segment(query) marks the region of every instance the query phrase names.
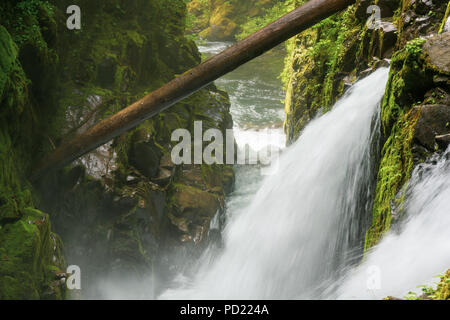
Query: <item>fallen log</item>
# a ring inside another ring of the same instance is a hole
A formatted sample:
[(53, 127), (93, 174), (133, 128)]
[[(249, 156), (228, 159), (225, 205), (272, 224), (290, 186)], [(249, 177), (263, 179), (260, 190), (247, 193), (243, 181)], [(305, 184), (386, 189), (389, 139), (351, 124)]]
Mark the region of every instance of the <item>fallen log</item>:
[(245, 63), (255, 58), (322, 20), (354, 3), (356, 0), (310, 0), (308, 2), (217, 55), (188, 71), (119, 112), (95, 125), (86, 131), (60, 146), (39, 163), (31, 175), (31, 180), (36, 180), (50, 170), (59, 168), (70, 163), (81, 156), (104, 144), (171, 106)]

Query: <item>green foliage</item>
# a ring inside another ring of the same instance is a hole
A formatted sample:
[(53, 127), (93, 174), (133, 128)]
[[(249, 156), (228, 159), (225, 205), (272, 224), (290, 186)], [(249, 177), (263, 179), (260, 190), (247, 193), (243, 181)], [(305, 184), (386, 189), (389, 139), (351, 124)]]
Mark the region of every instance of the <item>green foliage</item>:
[(417, 38), (408, 42), (405, 47), (406, 51), (414, 58), (416, 58), (421, 54), (423, 45), (424, 44), (426, 40), (421, 38)]
[(395, 53), (392, 59), (390, 74), (382, 106), (381, 118), (384, 134), (387, 138), (382, 151), (382, 156), (377, 179), (377, 187), (373, 207), (372, 225), (367, 232), (365, 246), (366, 250), (376, 244), (390, 227), (391, 223), (391, 202), (401, 208), (403, 202), (404, 194), (397, 194), (407, 185), (414, 164), (411, 150), (415, 127), (420, 115), (420, 111), (413, 108), (418, 101), (422, 101), (424, 95), (433, 85), (432, 81), (434, 74), (427, 66), (425, 58), (422, 53), (422, 47), (425, 42), (421, 39), (416, 39), (407, 43), (405, 48)]
[[(327, 111), (331, 106), (344, 92), (344, 82), (339, 74), (348, 74), (350, 79), (358, 66), (358, 61), (362, 59), (358, 50), (360, 39), (360, 31), (362, 27), (355, 17), (355, 7), (351, 6), (345, 11), (323, 20), (288, 42), (288, 56), (285, 63), (285, 68), (281, 76), (287, 92), (285, 106), (286, 117), (285, 127), (290, 140), (296, 139), (306, 124), (318, 110)], [(302, 3), (298, 0), (296, 5)], [(295, 87), (291, 86), (295, 83)]]
[(278, 19), (294, 9), (295, 7), (295, 0), (287, 0), (285, 1), (277, 2), (272, 8), (266, 9), (264, 15), (260, 16), (248, 18), (246, 22), (242, 25), (240, 33), (236, 37), (237, 40), (241, 40)]
[(441, 279), (433, 285), (421, 285), (417, 287), (421, 289), (422, 293), (419, 297), (416, 292), (409, 292), (407, 296), (403, 298), (406, 300), (450, 300), (450, 269), (445, 274), (436, 276)]
[[(52, 243), (50, 229), (48, 218), (43, 222), (39, 220), (39, 226), (27, 223), (30, 219), (36, 220), (45, 218), (43, 214), (32, 209), (33, 203), (31, 188), (24, 178), (32, 164), (33, 156), (32, 151), (36, 136), (36, 115), (30, 100), (28, 87), (30, 82), (19, 60), (19, 48), (9, 33), (4, 27), (0, 25), (0, 299), (32, 299), (48, 297), (63, 297), (64, 293), (56, 285), (53, 289), (51, 284), (54, 279), (54, 274), (50, 271), (64, 266), (62, 261), (53, 261), (53, 257), (60, 258), (60, 254), (52, 251), (56, 244)], [(34, 14), (33, 6), (19, 7), (27, 14)]]
[(25, 149), (21, 150), (17, 150), (17, 144), (24, 143), (24, 147), (27, 148), (30, 138), (25, 136), (30, 133), (29, 128), (33, 123), (33, 110), (29, 107), (28, 98), (28, 81), (18, 61), (18, 49), (8, 32), (0, 25), (0, 222), (5, 219), (15, 219), (19, 217), (21, 209), (27, 206), (31, 205), (31, 198), (28, 190), (22, 188), (23, 170), (30, 166), (29, 159), (24, 153)]
[(20, 47), (26, 44), (33, 44), (43, 52), (47, 51), (48, 49), (47, 45), (42, 35), (39, 20), (43, 17), (48, 17), (49, 19), (53, 19), (54, 13), (54, 7), (48, 1), (32, 0), (23, 0), (15, 3), (15, 5), (9, 8), (9, 12), (4, 12), (3, 15), (2, 24), (8, 27), (13, 36), (14, 42)]
[[(210, 17), (212, 12), (212, 7), (211, 0), (195, 0), (196, 8), (202, 13), (197, 15), (190, 11), (187, 13), (186, 20), (186, 27), (187, 35), (188, 39), (198, 40), (198, 32), (206, 28), (209, 22)], [(184, 0), (187, 5), (193, 0)]]
[(64, 286), (55, 281), (55, 272), (64, 268), (64, 260), (59, 260), (60, 254), (60, 244), (56, 235), (51, 234), (49, 220), (49, 216), (37, 210), (29, 208), (24, 208), (21, 219), (3, 226), (0, 233), (0, 299), (16, 299), (63, 298), (65, 293)]
[[(113, 229), (115, 233), (110, 247), (112, 254), (133, 256), (147, 264), (153, 262), (157, 251), (143, 246), (149, 237), (162, 232), (159, 223), (166, 209), (166, 190), (151, 182), (132, 165), (130, 153), (139, 132), (145, 132), (145, 143), (151, 143), (159, 165), (160, 153), (168, 153), (171, 130), (181, 127), (189, 128), (195, 119), (202, 119), (208, 126), (229, 127), (227, 98), (212, 85), (182, 102), (178, 105), (144, 123), (137, 129), (117, 139), (112, 147), (117, 155), (116, 162), (118, 170), (100, 181), (85, 175), (85, 167), (66, 168), (31, 187), (27, 180), (33, 166), (53, 149), (53, 145), (60, 145), (81, 127), (113, 114), (200, 62), (200, 55), (194, 42), (185, 37), (185, 28), (190, 22), (186, 12), (186, 0), (122, 1), (80, 0), (76, 3), (83, 9), (82, 30), (69, 32), (65, 27), (65, 10), (70, 1), (57, 1), (55, 8), (46, 1), (29, 0), (23, 1), (5, 0), (0, 7), (0, 271), (0, 299), (25, 298), (59, 298), (63, 296), (54, 285), (54, 272), (59, 268), (61, 253), (53, 251), (54, 239), (58, 251), (61, 246), (56, 235), (51, 233), (48, 216), (32, 208), (38, 206), (51, 214), (65, 240), (71, 237), (65, 228), (72, 224), (83, 229), (81, 221), (90, 210), (99, 211), (104, 201), (108, 211), (115, 210), (115, 215), (106, 215), (85, 228), (92, 237), (87, 240), (93, 243), (106, 239), (107, 232)], [(224, 175), (219, 167), (210, 168), (204, 178), (219, 179)], [(132, 209), (125, 209), (110, 198), (111, 193), (132, 203)], [(142, 218), (150, 219), (147, 210), (153, 214), (151, 225), (142, 226)], [(215, 198), (223, 197), (222, 189), (215, 189), (210, 195)], [(69, 112), (76, 111), (73, 122), (68, 125)], [(135, 184), (127, 180), (130, 174), (140, 180)], [(133, 259), (131, 269), (138, 269), (137, 261)], [(61, 217), (70, 221), (62, 226)], [(218, 112), (211, 116), (212, 109)]]
[[(85, 107), (87, 96), (94, 94), (101, 96), (107, 107), (102, 109), (99, 116), (106, 116), (139, 98), (147, 90), (152, 90), (169, 80), (178, 72), (183, 71), (200, 61), (195, 44), (185, 39), (183, 19), (186, 15), (184, 0), (155, 0), (150, 2), (137, 1), (131, 6), (120, 6), (123, 1), (79, 1), (86, 15), (81, 31), (69, 32), (62, 26), (59, 33), (54, 19), (66, 15), (45, 1), (7, 1), (0, 6), (0, 216), (0, 298), (43, 298), (49, 291), (46, 266), (34, 268), (27, 257), (33, 256), (35, 263), (49, 265), (47, 253), (42, 248), (50, 242), (50, 232), (35, 232), (34, 225), (28, 226), (27, 213), (39, 200), (26, 180), (30, 170), (61, 138), (67, 105)], [(17, 266), (17, 271), (3, 268), (3, 255), (7, 255)], [(99, 68), (103, 63), (111, 74), (104, 87), (99, 76), (103, 74)], [(19, 241), (22, 235), (33, 242), (33, 247), (27, 243), (11, 242), (16, 236)], [(139, 5), (150, 6), (152, 10), (140, 10)], [(13, 252), (26, 251), (26, 255)], [(64, 18), (57, 23), (64, 23)]]

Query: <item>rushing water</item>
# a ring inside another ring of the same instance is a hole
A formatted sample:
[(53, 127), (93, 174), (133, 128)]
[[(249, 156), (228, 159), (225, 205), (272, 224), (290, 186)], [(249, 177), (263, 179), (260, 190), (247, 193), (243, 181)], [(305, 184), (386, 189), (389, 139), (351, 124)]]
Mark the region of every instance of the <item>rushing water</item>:
[[(264, 128), (278, 128), (278, 133), (282, 133), (281, 129), (284, 118), (284, 109), (281, 102), (285, 97), (281, 81), (278, 77), (283, 68), (283, 64), (285, 51), (282, 48), (278, 47), (265, 54), (249, 62), (230, 73), (222, 77), (215, 82), (216, 85), (229, 93), (232, 106), (231, 111), (235, 125), (234, 130), (239, 133), (243, 130), (256, 130)], [(226, 48), (231, 43), (210, 42), (199, 46), (199, 48), (206, 57), (217, 54)], [(280, 140), (285, 141), (284, 137)]]
[[(284, 93), (279, 76), (283, 68), (285, 51), (280, 46), (253, 60), (215, 81), (215, 85), (229, 94), (231, 105), (231, 112), (234, 125), (233, 129), (236, 142), (239, 148), (238, 152), (243, 152), (246, 145), (257, 152), (270, 145), (280, 149), (284, 149), (286, 138), (282, 128), (284, 117), (284, 107), (282, 103)], [(262, 177), (258, 167), (243, 165), (245, 166), (235, 166), (236, 176), (235, 192), (227, 199), (227, 216), (239, 215), (248, 205), (260, 186)], [(234, 43), (226, 42), (204, 42), (199, 45), (199, 49), (206, 58), (221, 52)]]
[[(281, 81), (278, 77), (282, 70), (285, 52), (280, 46), (219, 79), (215, 83), (217, 87), (228, 92), (230, 99), (234, 126), (233, 130), (239, 152), (244, 152), (244, 147), (248, 146), (257, 153), (270, 145), (280, 149), (284, 148), (286, 139), (282, 127), (284, 119), (283, 103), (284, 95)], [(160, 284), (158, 279), (151, 275), (145, 281), (122, 275), (111, 278), (99, 279), (95, 286), (103, 299), (155, 299), (155, 284), (165, 287), (166, 283)], [(227, 200), (227, 216), (231, 221), (233, 216), (238, 216), (242, 215), (260, 187), (262, 180), (261, 171), (259, 165), (235, 165), (236, 179), (235, 191)], [(200, 50), (206, 58), (219, 53), (232, 44), (224, 42), (205, 42), (198, 46)], [(211, 258), (216, 252), (214, 246), (205, 253), (205, 259)], [(178, 280), (184, 282), (186, 277), (179, 274)], [(217, 228), (217, 221), (212, 221), (212, 228)], [(91, 298), (98, 298), (97, 294)], [(184, 272), (189, 273), (189, 269)]]
[(321, 297), (323, 289), (340, 277), (339, 271), (349, 263), (361, 239), (364, 221), (361, 217), (370, 214), (364, 204), (370, 201), (370, 192), (360, 192), (371, 184), (371, 167), (370, 163), (371, 141), (377, 126), (373, 125), (378, 115), (380, 101), (383, 95), (388, 74), (387, 69), (380, 69), (367, 78), (360, 81), (334, 107), (332, 111), (314, 120), (306, 127), (301, 136), (281, 157), (278, 171), (275, 175), (267, 177), (249, 205), (232, 216), (224, 231), (224, 248), (222, 252), (206, 254), (194, 279), (184, 279), (183, 287), (169, 290), (163, 294), (162, 298), (205, 299), (280, 299)]
[[(371, 221), (371, 205), (373, 193), (379, 124), (379, 103), (384, 93), (389, 70), (380, 69), (365, 79), (358, 81), (331, 111), (311, 121), (294, 144), (284, 150), (274, 176), (262, 177), (258, 166), (242, 165), (236, 167), (237, 178), (235, 190), (227, 201), (227, 223), (223, 233), (224, 243), (222, 248), (210, 246), (194, 268), (184, 272), (158, 297), (164, 299), (303, 299), (319, 298), (336, 299), (379, 299), (389, 295), (402, 297), (419, 284), (425, 284), (450, 265), (450, 162), (450, 150), (415, 169), (406, 194), (403, 221), (386, 235), (378, 245), (362, 260), (364, 233)], [(270, 144), (283, 148), (285, 139), (282, 129), (283, 115), (281, 82), (277, 78), (283, 63), (283, 52), (274, 50), (216, 81), (216, 85), (230, 94), (235, 136), (241, 151), (246, 144), (257, 151)], [(108, 282), (102, 285), (107, 298), (154, 298), (151, 278), (146, 284), (124, 279), (124, 284), (117, 287)], [(206, 56), (218, 53), (227, 47), (229, 43), (210, 42), (200, 45), (201, 52)], [(376, 276), (375, 284), (368, 282)]]
[[(341, 284), (337, 295), (332, 297), (351, 299), (381, 299), (388, 296), (404, 297), (409, 291), (419, 292), (417, 286), (427, 284), (437, 275), (445, 271), (450, 265), (450, 147), (445, 153), (418, 167), (414, 170), (406, 196), (404, 211), (407, 220), (400, 226), (400, 230), (392, 230), (369, 255), (362, 265), (355, 269), (350, 271)], [(369, 279), (375, 276), (380, 277), (368, 285)]]

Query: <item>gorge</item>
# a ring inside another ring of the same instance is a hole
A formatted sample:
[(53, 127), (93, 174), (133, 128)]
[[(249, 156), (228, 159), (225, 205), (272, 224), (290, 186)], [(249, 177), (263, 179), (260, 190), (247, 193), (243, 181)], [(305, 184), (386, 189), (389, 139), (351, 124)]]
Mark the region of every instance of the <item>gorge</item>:
[[(449, 247), (450, 37), (450, 2), (439, 0), (358, 0), (347, 9), (324, 20), (168, 109), (65, 167), (36, 182), (29, 179), (35, 165), (56, 148), (242, 38), (306, 2), (302, 0), (189, 0), (77, 1), (83, 17), (81, 30), (67, 30), (65, 10), (71, 1), (5, 0), (0, 6), (0, 299), (449, 299), (450, 253)], [(245, 157), (246, 145), (260, 153), (270, 146), (280, 150), (280, 159), (266, 177), (263, 165), (176, 164), (170, 154), (176, 144), (170, 135), (180, 128), (195, 136), (195, 122), (202, 121), (203, 130), (216, 129), (225, 137), (232, 128), (237, 146), (227, 158)], [(65, 283), (68, 264), (80, 266), (82, 290), (68, 290)], [(382, 19), (377, 29), (368, 28), (368, 6), (379, 6)]]

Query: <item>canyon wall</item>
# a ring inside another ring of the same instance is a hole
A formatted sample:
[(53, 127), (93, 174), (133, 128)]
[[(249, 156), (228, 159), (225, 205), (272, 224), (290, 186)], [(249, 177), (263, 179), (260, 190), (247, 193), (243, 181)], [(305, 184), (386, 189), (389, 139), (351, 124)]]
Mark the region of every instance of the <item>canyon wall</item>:
[(193, 135), (194, 121), (202, 121), (204, 130), (215, 128), (223, 132), (232, 125), (228, 95), (211, 85), (70, 165), (32, 184), (27, 179), (36, 163), (56, 147), (100, 120), (106, 118), (199, 63), (202, 59), (195, 43), (185, 37), (187, 9), (184, 0), (78, 1), (81, 12), (81, 30), (69, 30), (66, 26), (68, 1), (5, 0), (0, 7), (0, 149), (0, 299), (45, 298), (62, 298), (66, 297), (64, 281), (67, 263), (81, 266), (84, 284), (91, 283), (101, 275), (115, 272), (143, 278), (148, 271), (166, 273), (173, 252), (184, 252), (187, 259), (196, 255), (212, 238), (219, 241), (209, 225), (214, 217), (223, 222), (224, 197), (233, 187), (234, 175), (232, 167), (224, 165), (173, 165), (170, 153), (175, 143), (170, 140), (174, 129), (185, 128)]

